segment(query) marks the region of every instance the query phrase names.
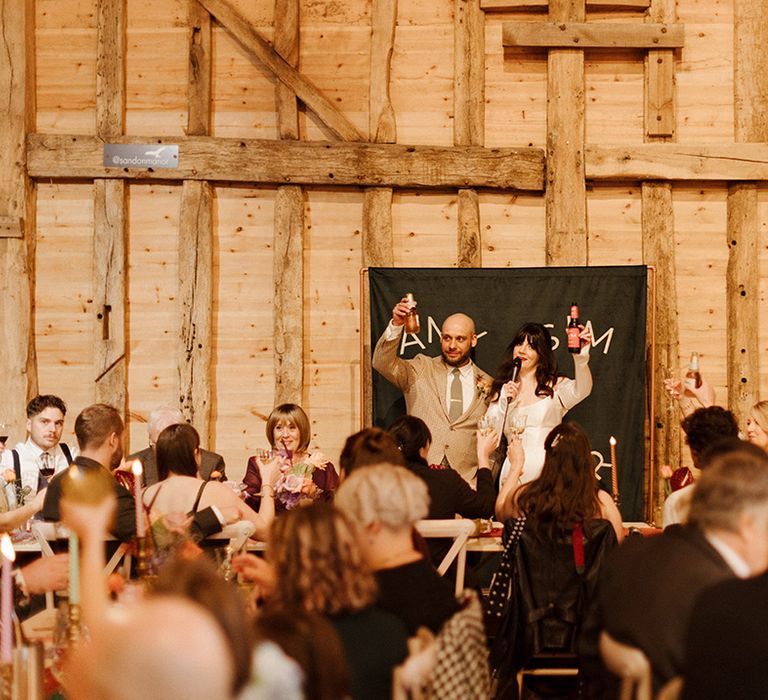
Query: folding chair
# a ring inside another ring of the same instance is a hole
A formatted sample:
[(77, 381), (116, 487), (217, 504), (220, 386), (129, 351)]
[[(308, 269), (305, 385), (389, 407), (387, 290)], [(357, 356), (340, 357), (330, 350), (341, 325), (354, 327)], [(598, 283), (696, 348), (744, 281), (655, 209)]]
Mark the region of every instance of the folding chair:
[(437, 568), (439, 574), (444, 576), (455, 559), (457, 564), (456, 575), (456, 595), (463, 591), (466, 565), (466, 550), (468, 538), (474, 534), (476, 529), (474, 521), (467, 519), (451, 519), (447, 520), (420, 520), (414, 525), (423, 538), (448, 538), (453, 539), (452, 545)]

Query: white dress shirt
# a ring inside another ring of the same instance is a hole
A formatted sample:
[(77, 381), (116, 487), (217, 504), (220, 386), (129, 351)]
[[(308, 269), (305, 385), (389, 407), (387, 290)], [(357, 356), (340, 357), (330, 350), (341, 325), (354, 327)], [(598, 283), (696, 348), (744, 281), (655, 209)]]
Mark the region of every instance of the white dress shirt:
[[(39, 471), (42, 465), (42, 454), (44, 450), (29, 438), (25, 442), (16, 444), (15, 448), (19, 455), (21, 471), (21, 488), (30, 487), (30, 496), (37, 494)], [(59, 444), (47, 450), (54, 468), (54, 473), (60, 472), (68, 466), (68, 462)], [(0, 477), (0, 482), (5, 490), (9, 505), (12, 508), (22, 504), (16, 504), (16, 491), (15, 484), (10, 483), (6, 484), (5, 480)], [(11, 449), (6, 448), (0, 456), (0, 466), (4, 469), (14, 470), (14, 464)], [(68, 444), (73, 459), (79, 454), (76, 447)]]
[[(474, 367), (473, 363), (470, 361), (458, 368), (460, 371), (460, 379), (462, 387), (462, 414), (467, 411), (474, 398), (476, 387)], [(452, 383), (454, 378), (452, 372), (454, 367), (447, 365), (448, 371), (445, 390), (445, 403), (446, 413), (450, 413), (451, 389)], [(398, 338), (403, 332), (404, 325), (395, 325), (390, 321), (385, 331), (384, 338), (387, 341), (392, 341)]]

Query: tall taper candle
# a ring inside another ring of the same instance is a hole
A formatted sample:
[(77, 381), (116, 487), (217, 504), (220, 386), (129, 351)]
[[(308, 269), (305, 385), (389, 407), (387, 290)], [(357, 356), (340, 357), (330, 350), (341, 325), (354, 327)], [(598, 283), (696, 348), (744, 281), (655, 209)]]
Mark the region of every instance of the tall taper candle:
[(70, 533), (69, 538), (69, 605), (80, 605), (80, 584), (79, 539), (75, 533)]
[(619, 493), (616, 456), (616, 441), (615, 437), (611, 436), (609, 442), (610, 442), (611, 464), (612, 471), (611, 473), (612, 479), (611, 483), (612, 489), (612, 495), (615, 501), (617, 501), (619, 497)]
[(12, 618), (13, 604), (12, 563), (16, 556), (9, 536), (5, 532), (2, 536), (0, 543), (0, 551), (2, 551), (2, 571), (0, 581), (0, 663), (5, 664), (11, 664), (13, 659), (13, 622)]
[(142, 489), (142, 480), (143, 466), (140, 460), (136, 459), (132, 464), (131, 470), (134, 476), (134, 495), (135, 507), (136, 537), (144, 537), (146, 533), (145, 521), (141, 497)]

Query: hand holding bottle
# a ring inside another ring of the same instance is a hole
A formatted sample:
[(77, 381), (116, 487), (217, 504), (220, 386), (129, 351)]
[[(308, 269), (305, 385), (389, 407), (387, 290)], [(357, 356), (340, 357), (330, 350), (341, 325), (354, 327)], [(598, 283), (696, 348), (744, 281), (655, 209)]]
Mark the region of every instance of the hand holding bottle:
[(401, 326), (405, 325), (407, 317), (411, 312), (416, 303), (407, 293), (394, 307), (392, 313), (392, 319), (391, 321), (394, 326)]

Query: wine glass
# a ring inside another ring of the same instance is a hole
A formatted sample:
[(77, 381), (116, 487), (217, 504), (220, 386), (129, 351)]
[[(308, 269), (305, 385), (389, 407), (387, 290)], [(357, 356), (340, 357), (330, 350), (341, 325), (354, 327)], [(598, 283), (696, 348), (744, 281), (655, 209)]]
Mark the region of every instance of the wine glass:
[(505, 431), (508, 441), (511, 441), (516, 438), (520, 438), (524, 433), (527, 423), (527, 414), (511, 413), (508, 416)]
[(482, 415), (478, 420), (477, 424), (478, 430), (481, 436), (484, 437), (488, 436), (494, 428), (494, 423), (490, 416), (486, 415)]
[(8, 437), (8, 426), (5, 422), (0, 422), (0, 442), (4, 447)]

